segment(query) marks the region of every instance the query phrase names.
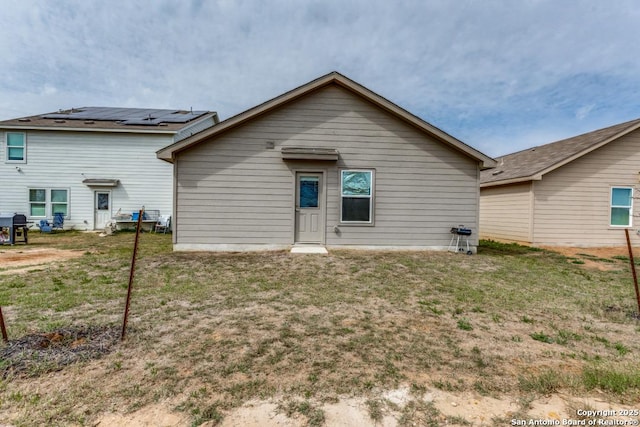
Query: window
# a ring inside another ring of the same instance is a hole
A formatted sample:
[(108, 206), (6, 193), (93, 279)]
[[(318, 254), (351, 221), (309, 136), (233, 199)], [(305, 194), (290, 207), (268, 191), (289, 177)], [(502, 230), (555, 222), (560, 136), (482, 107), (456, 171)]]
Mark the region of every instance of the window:
[(29, 215), (32, 217), (42, 217), (40, 218), (52, 217), (56, 213), (62, 213), (64, 217), (68, 217), (69, 211), (68, 201), (69, 197), (69, 191), (66, 189), (55, 189), (37, 188), (35, 189), (29, 189)]
[(64, 217), (68, 217), (68, 205), (67, 201), (68, 197), (68, 191), (63, 189), (51, 189), (51, 208), (52, 214), (62, 213)]
[(26, 139), (24, 133), (14, 133), (6, 132), (6, 161), (11, 162), (26, 162)]
[(29, 189), (30, 216), (35, 217), (46, 217), (46, 189)]
[(341, 170), (341, 223), (350, 223), (373, 224), (373, 171), (369, 170)]
[(626, 226), (628, 227), (632, 225), (632, 219), (633, 189), (629, 187), (613, 187), (611, 190), (610, 226)]

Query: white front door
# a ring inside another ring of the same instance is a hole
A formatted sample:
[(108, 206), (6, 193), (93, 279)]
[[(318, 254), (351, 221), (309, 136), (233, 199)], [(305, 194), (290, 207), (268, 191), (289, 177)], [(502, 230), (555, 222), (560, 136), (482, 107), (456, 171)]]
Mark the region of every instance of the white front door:
[(323, 174), (314, 172), (297, 172), (296, 177), (295, 236), (295, 243), (323, 243), (324, 231), (324, 227), (323, 208), (322, 204), (323, 198)]
[(111, 206), (111, 191), (95, 191), (94, 216), (94, 229), (101, 229), (105, 227), (108, 221), (112, 219)]

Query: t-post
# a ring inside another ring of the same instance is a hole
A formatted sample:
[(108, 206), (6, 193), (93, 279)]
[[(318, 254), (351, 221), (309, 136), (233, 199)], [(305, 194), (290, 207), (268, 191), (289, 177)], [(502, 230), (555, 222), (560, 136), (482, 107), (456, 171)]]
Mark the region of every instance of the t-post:
[(630, 241), (629, 233), (628, 229), (625, 229), (625, 232), (630, 261), (633, 278), (638, 307), (638, 312), (640, 315), (640, 293), (638, 285), (638, 281), (636, 272), (634, 259), (632, 247)]
[(135, 239), (134, 247), (132, 257), (129, 279), (127, 295), (121, 335), (121, 340), (124, 340), (126, 332), (126, 326), (127, 326), (130, 303), (133, 282), (135, 269), (135, 264), (138, 246), (139, 237), (143, 215), (144, 215), (144, 206), (139, 212), (137, 221)]
[(0, 328), (2, 333), (2, 337), (4, 342), (8, 342), (8, 337), (3, 316), (1, 306), (0, 309)]

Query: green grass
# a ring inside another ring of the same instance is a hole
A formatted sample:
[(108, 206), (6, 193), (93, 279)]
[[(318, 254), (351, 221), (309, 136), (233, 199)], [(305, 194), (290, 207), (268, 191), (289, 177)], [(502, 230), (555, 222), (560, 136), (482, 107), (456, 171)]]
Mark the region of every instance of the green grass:
[[(100, 413), (116, 408), (129, 412), (152, 403), (170, 401), (196, 425), (205, 422), (219, 423), (226, 413), (251, 399), (280, 399), (282, 412), (304, 417), (309, 425), (323, 425), (322, 403), (347, 395), (364, 396), (372, 420), (380, 419), (383, 409), (380, 392), (408, 385), (422, 391), (435, 387), (448, 392), (475, 392), (493, 397), (564, 392), (578, 396), (599, 389), (620, 400), (638, 398), (638, 365), (633, 363), (640, 351), (639, 322), (631, 316), (636, 298), (626, 270), (588, 271), (555, 253), (516, 245), (482, 242), (477, 255), (464, 257), (444, 252), (385, 252), (334, 250), (327, 256), (292, 255), (286, 252), (252, 253), (172, 253), (170, 235), (141, 234), (130, 313), (130, 328), (125, 341), (102, 359), (85, 361), (48, 374), (45, 366), (33, 378), (13, 377), (0, 380), (0, 418), (18, 426), (53, 423), (91, 425)], [(32, 236), (30, 245), (5, 248), (7, 252), (36, 248), (76, 249), (80, 257), (40, 266), (24, 273), (0, 275), (0, 301), (11, 338), (70, 325), (119, 325), (123, 314), (134, 233), (119, 233), (103, 239), (94, 234), (67, 232)], [(400, 425), (428, 425), (441, 414), (431, 405), (417, 399), (398, 410)]]

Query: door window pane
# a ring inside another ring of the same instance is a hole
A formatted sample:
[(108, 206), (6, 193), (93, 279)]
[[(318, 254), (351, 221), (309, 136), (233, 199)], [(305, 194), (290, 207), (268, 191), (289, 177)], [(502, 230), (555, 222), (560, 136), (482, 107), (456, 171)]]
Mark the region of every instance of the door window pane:
[(100, 210), (108, 210), (109, 208), (109, 193), (97, 193), (97, 209)]
[(313, 176), (300, 176), (299, 181), (299, 208), (317, 208), (319, 205), (319, 177)]

